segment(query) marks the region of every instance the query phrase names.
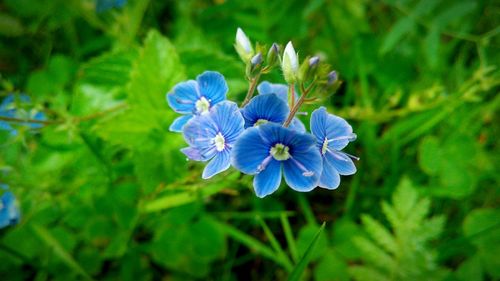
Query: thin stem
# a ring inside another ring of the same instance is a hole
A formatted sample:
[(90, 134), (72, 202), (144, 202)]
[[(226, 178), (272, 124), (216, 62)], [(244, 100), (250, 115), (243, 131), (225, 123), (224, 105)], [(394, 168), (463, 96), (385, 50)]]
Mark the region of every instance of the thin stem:
[(293, 83), (289, 85), (290, 93), (290, 98), (291, 102), (290, 104), (290, 108), (293, 108), (295, 104), (295, 83), (294, 85)]
[(247, 94), (244, 100), (241, 105), (241, 107), (244, 107), (249, 102), (253, 95), (255, 91), (256, 86), (259, 80), (262, 73), (263, 72), (258, 72), (255, 77), (250, 79), (249, 86), (249, 90), (248, 88)]
[(301, 96), (295, 105), (293, 105), (293, 106), (288, 117), (284, 123), (283, 125), (284, 127), (288, 127), (293, 119), (295, 115), (302, 105), (306, 99), (307, 96), (311, 90), (313, 86), (314, 82), (304, 89), (304, 87), (302, 84), (301, 87), (303, 90), (303, 92)]
[[(4, 116), (0, 116), (0, 120), (4, 121), (22, 123), (31, 123), (42, 124), (46, 126), (50, 125), (63, 124), (68, 121), (63, 119), (57, 120), (41, 120), (21, 118), (9, 117)], [(106, 110), (81, 117), (74, 118), (73, 121), (77, 123), (93, 120), (106, 115), (113, 112), (126, 108), (129, 105), (125, 104), (121, 104)]]

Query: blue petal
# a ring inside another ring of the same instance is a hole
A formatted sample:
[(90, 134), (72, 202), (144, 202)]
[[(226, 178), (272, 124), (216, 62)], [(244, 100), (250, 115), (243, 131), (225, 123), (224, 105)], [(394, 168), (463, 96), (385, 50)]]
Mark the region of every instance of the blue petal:
[(355, 173), (356, 173), (356, 167), (353, 162), (351, 158), (344, 153), (338, 151), (334, 151), (328, 150), (326, 154), (325, 155), (326, 161), (333, 167), (337, 170), (340, 175), (351, 175)]
[(187, 123), (183, 128), (183, 133), (185, 141), (191, 146), (204, 149), (210, 147), (214, 147), (213, 139), (218, 132), (218, 127), (210, 117), (208, 113), (200, 116), (196, 116), (187, 122)]
[(15, 224), (19, 221), (20, 217), (20, 213), (19, 208), (17, 204), (16, 199), (12, 192), (8, 191), (3, 193), (3, 194), (0, 198), (2, 208), (0, 208), (0, 229), (6, 226)]
[(226, 170), (230, 167), (230, 150), (226, 149), (219, 152), (217, 153), (215, 157), (211, 160), (205, 168), (203, 172), (202, 177), (204, 179), (208, 179), (217, 174)]
[(196, 161), (207, 161), (214, 157), (217, 152), (215, 148), (213, 147), (205, 148), (203, 149), (191, 147), (181, 148), (181, 152), (185, 154), (189, 159)]
[(328, 147), (336, 150), (340, 150), (344, 148), (354, 137), (353, 133), (352, 128), (345, 120), (337, 116), (330, 114), (328, 114), (325, 107), (320, 107), (319, 109), (315, 110), (312, 114), (310, 123), (311, 127), (311, 131), (317, 139), (320, 144), (327, 138), (330, 140), (334, 139), (341, 138), (340, 140), (334, 140), (329, 142)]
[(306, 131), (305, 125), (302, 122), (299, 118), (295, 117), (294, 117), (291, 122), (289, 128), (300, 133), (305, 133)]
[(267, 165), (264, 170), (263, 170), (254, 177), (253, 185), (257, 196), (262, 198), (274, 192), (279, 188), (281, 181), (282, 174), (281, 171), (281, 163), (273, 159)]
[[(45, 115), (43, 112), (39, 111), (34, 114), (33, 113), (32, 119), (42, 121), (46, 120)], [(39, 123), (28, 123), (31, 129), (35, 129), (42, 128), (43, 126), (43, 124)]]
[[(273, 145), (277, 143), (281, 143), (287, 145), (291, 145), (294, 140), (295, 140), (298, 133), (288, 128), (285, 128), (275, 123), (267, 123), (259, 126), (261, 136), (264, 141), (269, 144), (269, 146)], [(315, 139), (311, 137), (313, 140)]]
[(209, 114), (212, 119), (217, 126), (218, 130), (223, 136), (225, 140), (226, 145), (230, 145), (235, 142), (238, 136), (243, 132), (244, 128), (244, 120), (238, 107), (236, 103), (228, 101), (224, 101), (219, 103), (212, 108)]
[(182, 132), (182, 129), (187, 122), (194, 116), (192, 115), (185, 115), (175, 119), (171, 125), (170, 124), (169, 130), (173, 132)]
[(198, 83), (192, 79), (188, 81), (179, 83), (173, 88), (172, 92), (167, 94), (167, 101), (170, 107), (176, 112), (183, 114), (193, 114), (196, 110), (196, 101), (200, 98), (200, 94), (198, 88)]
[(284, 122), (289, 114), (289, 109), (286, 103), (282, 100), (275, 94), (268, 94), (264, 95), (260, 95), (253, 98), (248, 105), (243, 108), (241, 112), (245, 120), (245, 128), (252, 127), (260, 119), (266, 120), (270, 122), (280, 123), (280, 124)]
[(198, 76), (197, 80), (199, 87), (200, 92), (202, 96), (206, 97), (210, 104), (212, 106), (226, 99), (226, 94), (228, 90), (228, 87), (223, 75), (217, 72), (211, 71), (206, 71)]
[(240, 135), (232, 150), (232, 165), (240, 171), (246, 174), (255, 174), (259, 172), (259, 167), (270, 154), (270, 143), (266, 142), (261, 136), (261, 132), (260, 128), (265, 125), (258, 127), (253, 127), (246, 130)]
[[(291, 152), (291, 158), (285, 161), (284, 162), (284, 174), (286, 182), (292, 189), (303, 192), (312, 190), (317, 186), (322, 170), (322, 163), (321, 156), (315, 144), (303, 147), (297, 146), (292, 146), (290, 150)], [(294, 140), (294, 143), (310, 143), (310, 140)], [(304, 138), (309, 135), (300, 135), (296, 138)]]
[(288, 86), (284, 84), (274, 84), (267, 81), (263, 81), (258, 85), (257, 89), (260, 95), (273, 94), (275, 94), (282, 100), (286, 103), (288, 103)]
[(13, 130), (13, 129), (9, 123), (4, 121), (0, 121), (0, 130), (6, 130), (8, 131)]
[(339, 186), (340, 182), (340, 176), (336, 169), (324, 158), (323, 159), (323, 167), (321, 175), (319, 182), (319, 186), (323, 188), (330, 189), (332, 190), (337, 188)]

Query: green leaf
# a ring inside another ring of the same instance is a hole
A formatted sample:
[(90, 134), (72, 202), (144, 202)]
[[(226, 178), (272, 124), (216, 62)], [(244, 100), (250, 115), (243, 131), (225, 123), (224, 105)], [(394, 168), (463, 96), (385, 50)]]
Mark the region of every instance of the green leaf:
[(500, 278), (500, 262), (497, 257), (500, 250), (500, 224), (498, 218), (500, 218), (500, 211), (497, 209), (478, 209), (471, 212), (466, 218), (463, 225), (464, 234), (469, 238), (470, 242), (477, 247), (479, 256), (486, 271), (494, 278)]
[(133, 64), (129, 84), (127, 85), (128, 101), (130, 109), (115, 117), (101, 122), (95, 129), (100, 136), (109, 141), (118, 144), (137, 150), (150, 150), (167, 141), (167, 137), (181, 138), (178, 136), (167, 132), (169, 125), (177, 115), (167, 106), (165, 95), (174, 85), (184, 79), (184, 69), (174, 47), (169, 40), (156, 31), (150, 31), (146, 37), (144, 44)]
[(347, 262), (342, 259), (340, 255), (331, 249), (329, 249), (322, 257), (319, 261), (317, 265), (314, 269), (314, 279), (317, 281), (346, 281), (350, 280), (349, 277)]
[(395, 24), (394, 24), (389, 32), (385, 37), (380, 50), (380, 54), (385, 54), (391, 51), (402, 39), (406, 35), (414, 29), (415, 25), (414, 21), (409, 17), (405, 17), (401, 19)]
[(441, 165), (440, 163), (441, 159), (441, 150), (439, 144), (438, 138), (431, 136), (426, 136), (421, 142), (419, 148), (419, 163), (422, 170), (430, 175), (435, 175), (439, 172)]
[(394, 239), (391, 233), (381, 224), (368, 215), (364, 215), (361, 217), (364, 226), (369, 234), (371, 235), (374, 241), (375, 241), (387, 251), (393, 254), (397, 252), (397, 243)]
[(301, 277), (307, 266), (311, 260), (312, 258), (312, 254), (318, 242), (325, 227), (326, 223), (324, 222), (316, 233), (315, 235), (309, 244), (309, 245), (297, 264), (295, 266), (293, 270), (288, 278), (289, 281), (295, 281), (300, 280)]
[(424, 50), (426, 57), (426, 59), (430, 69), (434, 69), (438, 66), (439, 58), (439, 53), (440, 39), (441, 35), (438, 29), (436, 28), (431, 28), (427, 34), (424, 41), (424, 46), (425, 46)]
[(353, 279), (357, 281), (383, 281), (390, 280), (387, 277), (378, 271), (372, 268), (364, 266), (354, 266), (349, 268), (349, 272)]
[(92, 279), (85, 271), (64, 248), (52, 234), (48, 230), (41, 226), (34, 224), (32, 227), (34, 231), (43, 242), (54, 251), (57, 256), (70, 268), (76, 273), (82, 275), (85, 279), (92, 280)]

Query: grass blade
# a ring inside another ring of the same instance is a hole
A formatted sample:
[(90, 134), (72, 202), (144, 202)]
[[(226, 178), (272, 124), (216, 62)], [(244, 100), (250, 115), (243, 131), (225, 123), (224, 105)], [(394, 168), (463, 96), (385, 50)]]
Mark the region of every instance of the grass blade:
[(309, 245), (306, 251), (301, 258), (294, 268), (288, 279), (290, 281), (299, 281), (310, 260), (311, 256), (311, 254), (321, 234), (325, 227), (326, 223), (324, 222)]

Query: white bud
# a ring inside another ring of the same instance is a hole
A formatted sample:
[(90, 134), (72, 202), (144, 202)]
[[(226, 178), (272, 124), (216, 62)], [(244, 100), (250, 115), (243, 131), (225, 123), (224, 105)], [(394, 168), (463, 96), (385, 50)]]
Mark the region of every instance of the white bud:
[(292, 42), (288, 42), (288, 43), (285, 48), (283, 56), (282, 65), (282, 69), (286, 80), (290, 83), (294, 83), (297, 77), (299, 65), (298, 64), (298, 58), (297, 54), (294, 49)]
[(254, 51), (251, 43), (249, 39), (246, 35), (241, 28), (237, 28), (236, 37), (236, 42), (235, 46), (236, 50), (243, 61), (248, 62), (252, 57), (254, 53)]

